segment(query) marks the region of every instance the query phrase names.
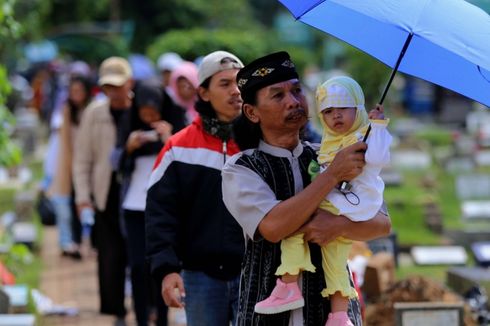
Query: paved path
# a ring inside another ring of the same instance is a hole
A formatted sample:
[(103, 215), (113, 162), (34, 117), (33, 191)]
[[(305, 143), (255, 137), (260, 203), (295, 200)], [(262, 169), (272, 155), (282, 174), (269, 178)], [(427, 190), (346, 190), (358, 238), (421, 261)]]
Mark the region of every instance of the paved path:
[[(40, 319), (39, 326), (110, 326), (114, 324), (114, 317), (102, 315), (98, 313), (99, 304), (98, 293), (97, 274), (96, 253), (85, 247), (82, 248), (83, 260), (77, 261), (65, 257), (61, 257), (57, 242), (58, 237), (56, 227), (44, 227), (44, 233), (41, 251), (41, 255), (43, 262), (43, 270), (41, 274), (40, 285), (40, 289), (41, 293), (49, 298), (56, 304), (78, 308), (80, 313), (76, 316), (44, 316)], [(182, 326), (186, 324), (177, 323), (176, 320), (181, 311), (170, 310), (169, 326)], [(128, 326), (135, 326), (134, 316), (131, 310), (126, 319)], [(131, 305), (131, 301), (128, 297), (126, 306), (130, 311)]]

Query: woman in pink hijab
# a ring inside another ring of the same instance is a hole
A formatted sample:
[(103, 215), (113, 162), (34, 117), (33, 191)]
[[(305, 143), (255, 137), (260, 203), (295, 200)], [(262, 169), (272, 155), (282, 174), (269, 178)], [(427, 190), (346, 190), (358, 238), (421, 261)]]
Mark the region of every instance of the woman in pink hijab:
[(186, 115), (188, 123), (191, 123), (197, 115), (197, 113), (194, 107), (197, 98), (198, 78), (198, 72), (197, 67), (194, 63), (187, 61), (183, 61), (179, 66), (172, 71), (169, 84), (169, 94), (176, 104), (182, 107), (186, 110)]

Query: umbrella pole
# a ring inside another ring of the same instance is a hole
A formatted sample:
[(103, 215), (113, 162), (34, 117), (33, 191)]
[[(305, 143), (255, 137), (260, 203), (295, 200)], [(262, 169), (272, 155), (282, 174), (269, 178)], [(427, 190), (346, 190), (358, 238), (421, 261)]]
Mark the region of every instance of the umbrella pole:
[(387, 85), (386, 85), (381, 98), (378, 104), (382, 104), (385, 98), (389, 88), (392, 82), (400, 64), (403, 57), (412, 39), (414, 33), (410, 33), (407, 38), (401, 51), (394, 68), (388, 81)]

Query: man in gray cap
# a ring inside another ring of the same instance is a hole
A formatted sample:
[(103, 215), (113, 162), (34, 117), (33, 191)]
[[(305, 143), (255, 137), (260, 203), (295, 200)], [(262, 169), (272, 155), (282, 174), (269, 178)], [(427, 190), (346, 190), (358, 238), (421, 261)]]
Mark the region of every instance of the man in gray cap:
[[(353, 222), (342, 216), (333, 218), (324, 211), (317, 212), (317, 208), (324, 197), (343, 180), (350, 180), (360, 173), (365, 163), (362, 151), (366, 149), (366, 144), (359, 142), (340, 151), (327, 170), (311, 181), (308, 171), (309, 162), (316, 159), (316, 151), (310, 144), (301, 142), (300, 131), (307, 123), (308, 107), (295, 67), (287, 52), (278, 52), (260, 58), (241, 69), (237, 76), (237, 82), (244, 102), (242, 115), (235, 122), (235, 139), (243, 151), (228, 160), (223, 170), (223, 199), (226, 206), (241, 226), (247, 238), (246, 249), (241, 274), (238, 325), (252, 325), (275, 326), (325, 325), (330, 308), (329, 301), (320, 295), (325, 285), (322, 267), (322, 259), (319, 245), (324, 244), (339, 236), (357, 240), (366, 240), (388, 234), (391, 226), (388, 215), (380, 211), (372, 220), (365, 222)], [(271, 296), (287, 301), (293, 294), (286, 288), (276, 288), (276, 270), (280, 263), (282, 239), (298, 231), (304, 232), (304, 240), (311, 242), (305, 245), (305, 252), (309, 252), (317, 272), (303, 272), (300, 284), (305, 303), (303, 308), (274, 314), (260, 314), (254, 311), (255, 304)], [(361, 324), (359, 301), (351, 300), (349, 310), (349, 317), (356, 326)]]
[(196, 106), (199, 116), (193, 123), (168, 139), (156, 162), (151, 177), (147, 196), (146, 217), (147, 243), (146, 249), (153, 276), (161, 286), (162, 296), (168, 306), (182, 308), (184, 297), (186, 317), (189, 325), (216, 326), (229, 326), (230, 322), (235, 323), (237, 313), (240, 267), (244, 250), (243, 234), (240, 227), (223, 204), (221, 189), (221, 170), (227, 159), (240, 150), (232, 137), (232, 122), (241, 112), (242, 101), (235, 77), (244, 64), (234, 55), (225, 51), (216, 51), (204, 57), (198, 69), (199, 97)]

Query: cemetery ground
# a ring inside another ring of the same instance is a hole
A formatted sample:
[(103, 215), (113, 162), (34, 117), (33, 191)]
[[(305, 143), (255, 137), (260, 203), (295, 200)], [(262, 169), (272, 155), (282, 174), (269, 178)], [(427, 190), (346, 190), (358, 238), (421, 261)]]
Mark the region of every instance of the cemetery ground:
[[(455, 143), (452, 132), (444, 129), (431, 127), (416, 131), (411, 131), (409, 136), (401, 136), (392, 156), (393, 162), (394, 182), (386, 180), (385, 199), (392, 222), (393, 230), (396, 236), (399, 255), (395, 272), (395, 281), (399, 283), (399, 288), (408, 287), (425, 289), (429, 296), (433, 293), (442, 294), (435, 284), (447, 288), (447, 272), (452, 266), (444, 264), (417, 265), (410, 254), (411, 247), (419, 246), (451, 245), (457, 243), (457, 233), (467, 230), (490, 231), (490, 221), (467, 221), (462, 218), (461, 199), (456, 188), (457, 178), (466, 173), (479, 173), (483, 175), (490, 175), (489, 165), (474, 165), (471, 170), (447, 169), (448, 162), (455, 158), (462, 158)], [(45, 265), (41, 260), (40, 249), (45, 241), (44, 235), (46, 231), (40, 223), (35, 211), (31, 217), (39, 233), (32, 249), (32, 262), (26, 263), (11, 257), (11, 253), (1, 253), (2, 260), (15, 275), (17, 284), (26, 284), (31, 290), (40, 288), (40, 276)], [(11, 184), (0, 185), (0, 215), (10, 211), (15, 211), (15, 199), (17, 192), (25, 190), (36, 191), (38, 182), (42, 175), (42, 163), (38, 158), (28, 165), (32, 172), (32, 179), (30, 183), (21, 187)], [(464, 266), (474, 266), (475, 262), (467, 246), (468, 258)], [(36, 315), (36, 310), (31, 297), (26, 310)], [(426, 153), (429, 159), (423, 158), (416, 160), (418, 153)], [(402, 298), (401, 292), (392, 290), (391, 295)], [(406, 150), (409, 156), (396, 156)], [(377, 305), (368, 301), (368, 307)], [(417, 167), (421, 161), (426, 162)]]

